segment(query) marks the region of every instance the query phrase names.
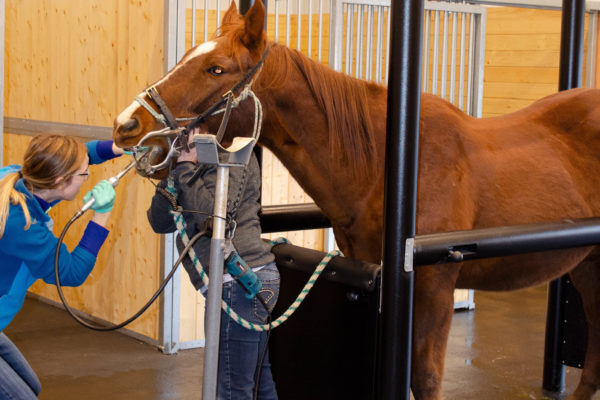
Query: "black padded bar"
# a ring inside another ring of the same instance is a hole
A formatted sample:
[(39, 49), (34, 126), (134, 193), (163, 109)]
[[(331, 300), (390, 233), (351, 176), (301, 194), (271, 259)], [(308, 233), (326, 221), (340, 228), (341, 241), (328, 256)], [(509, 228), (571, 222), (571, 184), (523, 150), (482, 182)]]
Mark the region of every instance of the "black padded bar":
[[(374, 290), (378, 276), (380, 272), (380, 266), (360, 261), (338, 256), (333, 258), (326, 267), (322, 274), (326, 276), (329, 281), (337, 282), (359, 288), (370, 292)], [(304, 248), (289, 244), (278, 244), (273, 247), (272, 251), (275, 255), (277, 265), (293, 268), (311, 274), (319, 263), (325, 257), (326, 253), (320, 251)]]
[(461, 254), (464, 260), (496, 257), (573, 247), (577, 247), (600, 244), (600, 217), (544, 223), (511, 226), (423, 235), (415, 236), (414, 257), (414, 265), (428, 265), (437, 263), (459, 261), (459, 259), (452, 259), (450, 252), (455, 251)]
[(308, 203), (306, 204), (297, 204), (281, 205), (263, 206), (260, 215), (261, 227), (263, 233), (282, 232), (301, 230), (325, 228), (331, 227), (330, 221), (314, 203)]

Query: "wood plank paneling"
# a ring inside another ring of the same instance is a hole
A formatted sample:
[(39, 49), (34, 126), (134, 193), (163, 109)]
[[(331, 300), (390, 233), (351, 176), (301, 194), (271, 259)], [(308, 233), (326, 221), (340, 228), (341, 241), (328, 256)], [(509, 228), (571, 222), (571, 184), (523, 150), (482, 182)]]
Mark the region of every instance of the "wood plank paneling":
[[(488, 117), (501, 115), (519, 110), (539, 99), (558, 91), (558, 83), (560, 44), (561, 12), (556, 10), (548, 10), (502, 7), (489, 7), (487, 11), (483, 106), (483, 116)], [(587, 40), (584, 44), (584, 58), (587, 51)], [(587, 18), (586, 16), (584, 30), (587, 36)]]
[[(68, 0), (6, 0), (5, 97), (5, 116), (110, 127), (114, 118), (146, 86), (162, 76), (163, 1), (129, 2), (114, 0), (75, 2)], [(100, 252), (96, 266), (88, 280), (79, 288), (65, 288), (67, 299), (74, 308), (111, 322), (120, 322), (138, 310), (158, 287), (160, 268), (160, 236), (153, 233), (148, 224), (145, 212), (154, 190), (150, 183), (130, 172), (117, 188), (117, 200), (109, 225), (110, 235)], [(54, 232), (58, 235), (68, 220), (82, 204), (82, 196), (100, 180), (114, 175), (128, 163), (127, 156), (91, 168), (90, 178), (75, 201), (60, 204), (50, 212), (55, 222)], [(6, 134), (4, 146), (4, 163), (20, 163), (30, 137)], [(155, 304), (136, 322), (128, 327), (133, 331), (154, 339), (158, 337), (158, 310)], [(70, 250), (77, 244), (90, 216), (86, 215), (73, 225), (65, 239)], [(38, 282), (31, 291), (58, 302), (55, 287)]]

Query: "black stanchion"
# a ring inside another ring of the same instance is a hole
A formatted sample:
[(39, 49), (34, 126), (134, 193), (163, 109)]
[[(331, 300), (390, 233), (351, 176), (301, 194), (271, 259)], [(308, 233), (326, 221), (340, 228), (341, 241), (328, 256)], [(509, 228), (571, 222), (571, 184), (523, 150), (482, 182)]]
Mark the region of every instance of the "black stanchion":
[[(543, 378), (543, 389), (559, 393), (564, 390), (564, 382), (565, 368), (562, 362), (562, 338), (565, 334), (563, 330), (566, 276), (550, 283), (548, 293), (548, 302), (546, 328)], [(566, 90), (581, 86), (581, 74), (583, 62), (583, 47), (585, 4), (585, 0), (563, 0), (562, 11), (561, 40), (559, 75), (559, 90)]]
[(412, 270), (405, 270), (404, 265), (406, 240), (415, 236), (418, 153), (418, 138), (420, 114), (421, 85), (421, 42), (424, 7), (423, 0), (393, 0), (391, 6), (390, 49), (387, 112), (384, 211), (384, 234), (381, 307), (380, 340), (378, 348), (377, 399), (410, 399), (411, 355), (413, 320), (413, 299), (414, 277)]

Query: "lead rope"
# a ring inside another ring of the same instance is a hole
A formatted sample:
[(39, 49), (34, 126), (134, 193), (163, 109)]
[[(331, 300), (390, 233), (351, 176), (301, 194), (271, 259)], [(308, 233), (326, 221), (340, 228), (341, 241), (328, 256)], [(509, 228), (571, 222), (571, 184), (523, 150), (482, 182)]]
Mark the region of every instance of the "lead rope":
[[(327, 253), (321, 261), (295, 300), (281, 316), (269, 324), (255, 324), (248, 321), (243, 318), (232, 309), (227, 303), (222, 300), (221, 307), (235, 322), (247, 329), (261, 332), (276, 328), (286, 321), (296, 310), (304, 300), (327, 265), (334, 257), (343, 254), (338, 250), (334, 250)], [(175, 210), (171, 207), (171, 214), (172, 214), (181, 239), (185, 247), (189, 242), (189, 238), (185, 230), (185, 221), (181, 212)], [(209, 279), (193, 249), (191, 247), (188, 254), (201, 278), (204, 285), (208, 287), (209, 283)], [(176, 197), (176, 191), (174, 187), (174, 179), (169, 175), (167, 190), (173, 197)], [(269, 242), (270, 244), (275, 245), (283, 243), (290, 243), (286, 238), (278, 238)]]

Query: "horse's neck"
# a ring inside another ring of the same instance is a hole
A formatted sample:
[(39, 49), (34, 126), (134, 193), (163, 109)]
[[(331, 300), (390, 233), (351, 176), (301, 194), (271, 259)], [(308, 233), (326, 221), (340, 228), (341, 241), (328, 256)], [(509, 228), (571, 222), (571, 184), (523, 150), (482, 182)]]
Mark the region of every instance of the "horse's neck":
[(269, 88), (259, 94), (265, 110), (265, 121), (260, 141), (277, 156), (307, 193), (312, 197), (334, 224), (342, 227), (355, 224), (362, 218), (365, 211), (365, 203), (372, 192), (378, 190), (381, 177), (376, 174), (383, 169), (380, 165), (384, 151), (385, 109), (385, 91), (376, 95), (369, 104), (374, 108), (370, 114), (375, 115), (383, 113), (383, 117), (375, 125), (377, 139), (371, 145), (380, 147), (380, 158), (368, 167), (376, 172), (367, 179), (353, 178), (349, 172), (340, 170), (329, 149), (329, 135), (336, 132), (329, 132), (327, 117), (315, 99), (304, 76), (299, 70), (290, 68), (285, 84)]

